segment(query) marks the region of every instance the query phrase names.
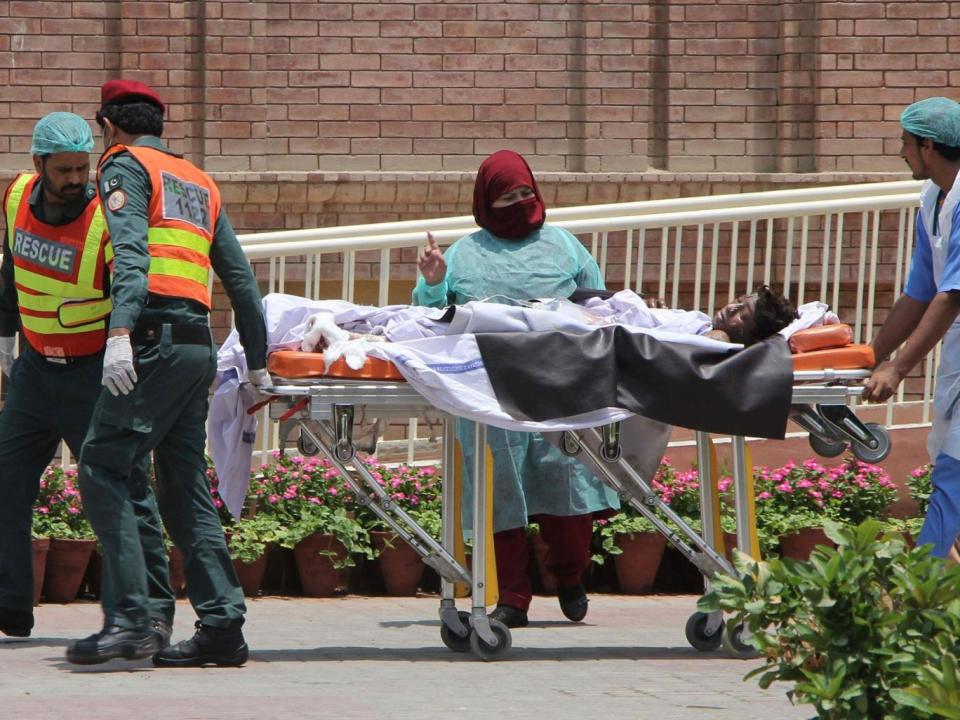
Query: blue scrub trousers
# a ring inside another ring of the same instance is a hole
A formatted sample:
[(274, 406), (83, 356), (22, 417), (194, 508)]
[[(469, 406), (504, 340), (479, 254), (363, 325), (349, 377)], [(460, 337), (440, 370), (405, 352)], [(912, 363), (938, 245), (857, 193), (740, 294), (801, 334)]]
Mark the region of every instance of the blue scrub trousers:
[(960, 533), (960, 461), (942, 452), (936, 457), (932, 480), (933, 487), (925, 520), (917, 541), (917, 545), (933, 544), (931, 554), (938, 557), (946, 558)]

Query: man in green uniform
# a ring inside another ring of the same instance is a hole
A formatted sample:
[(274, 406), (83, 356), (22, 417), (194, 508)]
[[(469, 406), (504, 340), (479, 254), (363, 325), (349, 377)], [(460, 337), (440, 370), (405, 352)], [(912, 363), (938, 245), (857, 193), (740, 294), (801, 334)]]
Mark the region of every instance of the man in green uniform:
[[(63, 438), (75, 456), (79, 454), (97, 396), (106, 334), (105, 316), (109, 312), (108, 285), (109, 245), (95, 187), (89, 183), (89, 154), (94, 144), (88, 123), (74, 113), (56, 112), (46, 115), (35, 125), (31, 148), (35, 172), (19, 174), (6, 191), (4, 209), (7, 226), (0, 269), (0, 368), (10, 380), (0, 420), (0, 557), (0, 633), (20, 637), (29, 637), (33, 624), (33, 573), (31, 543), (32, 504), (36, 499), (40, 477)], [(134, 470), (141, 491), (129, 498), (143, 552), (150, 560), (148, 615), (160, 645), (168, 644), (174, 605), (154, 496), (145, 476), (150, 457), (145, 456)], [(108, 601), (104, 606), (107, 623), (113, 621), (115, 610)], [(15, 358), (15, 334), (22, 329), (20, 357)], [(108, 572), (103, 579), (107, 588), (112, 582)], [(71, 311), (75, 322), (63, 321)]]
[[(249, 652), (241, 630), (246, 608), (225, 543), (223, 531), (206, 485), (204, 452), (208, 391), (215, 374), (216, 349), (209, 328), (209, 268), (217, 272), (229, 295), (254, 386), (268, 384), (265, 329), (256, 281), (220, 203), (219, 189), (207, 175), (161, 143), (164, 104), (152, 89), (138, 81), (114, 80), (103, 85), (97, 120), (102, 129), (106, 151), (99, 167), (98, 185), (115, 255), (111, 316), (100, 393), (81, 454), (78, 477), (88, 517), (101, 542), (104, 562), (112, 574), (117, 623), (68, 647), (67, 660), (87, 665), (117, 657), (136, 658), (152, 654), (155, 666), (242, 665)], [(169, 534), (183, 554), (188, 595), (199, 619), (195, 636), (158, 652), (148, 626), (146, 566), (128, 499), (136, 490), (130, 471), (141, 456), (154, 451), (159, 510)]]

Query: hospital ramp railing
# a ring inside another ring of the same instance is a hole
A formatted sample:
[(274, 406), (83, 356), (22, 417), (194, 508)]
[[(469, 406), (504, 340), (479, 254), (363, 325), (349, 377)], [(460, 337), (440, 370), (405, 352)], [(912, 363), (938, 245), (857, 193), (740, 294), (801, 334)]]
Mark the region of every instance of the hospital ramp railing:
[[(609, 288), (625, 287), (666, 300), (669, 306), (703, 310), (709, 314), (763, 282), (783, 292), (798, 304), (813, 300), (828, 302), (854, 328), (855, 342), (868, 342), (902, 285), (912, 250), (914, 212), (919, 200), (920, 182), (905, 181), (549, 209), (546, 220), (575, 234), (597, 259)], [(315, 298), (333, 296), (338, 285), (341, 299), (355, 301), (358, 278), (375, 285), (377, 305), (388, 304), (391, 287), (411, 287), (416, 271), (413, 252), (423, 246), (428, 230), (442, 247), (477, 229), (471, 216), (259, 233), (241, 236), (241, 244), (251, 261), (264, 264), (268, 292), (291, 292)], [(881, 417), (890, 428), (929, 424), (933, 378), (940, 350), (926, 359), (920, 374), (902, 386)], [(416, 425), (411, 423), (410, 438), (416, 437)], [(264, 437), (264, 447), (277, 445)]]

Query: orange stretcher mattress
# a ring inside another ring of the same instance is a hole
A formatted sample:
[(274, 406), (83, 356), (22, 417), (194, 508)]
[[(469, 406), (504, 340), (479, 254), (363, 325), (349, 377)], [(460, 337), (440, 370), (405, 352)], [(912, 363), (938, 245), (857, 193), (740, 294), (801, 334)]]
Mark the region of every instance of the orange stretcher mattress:
[(875, 363), (875, 357), (872, 347), (868, 345), (853, 344), (845, 347), (820, 350), (802, 353), (792, 356), (794, 371), (814, 371), (830, 369), (837, 370), (847, 370), (872, 369)]
[(351, 369), (342, 357), (332, 364), (329, 372), (325, 372), (324, 357), (322, 353), (285, 350), (272, 352), (268, 358), (267, 369), (272, 376), (290, 379), (321, 378), (404, 381), (403, 377), (392, 362), (371, 357), (367, 358), (364, 367), (358, 370)]

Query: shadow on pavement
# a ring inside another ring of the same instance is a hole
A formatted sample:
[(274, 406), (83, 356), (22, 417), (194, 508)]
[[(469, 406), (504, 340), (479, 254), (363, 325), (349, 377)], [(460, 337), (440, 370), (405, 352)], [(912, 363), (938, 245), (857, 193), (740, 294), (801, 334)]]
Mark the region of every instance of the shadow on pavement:
[[(438, 644), (438, 646), (411, 648), (392, 648), (347, 646), (303, 649), (253, 650), (250, 656), (251, 662), (302, 662), (306, 661), (325, 662), (360, 661), (405, 661), (478, 662), (478, 658), (471, 653), (455, 653)], [(729, 656), (721, 652), (703, 653), (689, 647), (556, 647), (542, 648), (520, 647), (516, 645), (498, 662), (518, 660), (537, 661), (654, 660), (730, 660)]]

